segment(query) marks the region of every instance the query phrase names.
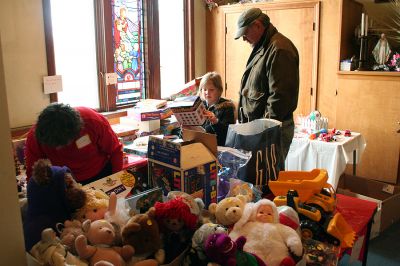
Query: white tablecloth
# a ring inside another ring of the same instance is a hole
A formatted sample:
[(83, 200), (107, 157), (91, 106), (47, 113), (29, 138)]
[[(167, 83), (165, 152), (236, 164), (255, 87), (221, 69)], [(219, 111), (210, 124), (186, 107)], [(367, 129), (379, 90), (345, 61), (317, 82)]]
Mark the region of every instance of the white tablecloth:
[(359, 163), (366, 144), (364, 137), (359, 133), (352, 132), (350, 137), (345, 137), (343, 134), (338, 136), (338, 140), (333, 142), (326, 142), (318, 140), (310, 140), (307, 135), (295, 133), (285, 164), (286, 170), (299, 171), (309, 171), (316, 168), (322, 168), (327, 170), (328, 174), (328, 182), (336, 189), (341, 175), (344, 171), (347, 164), (353, 164), (353, 151), (356, 151), (356, 158), (355, 162)]

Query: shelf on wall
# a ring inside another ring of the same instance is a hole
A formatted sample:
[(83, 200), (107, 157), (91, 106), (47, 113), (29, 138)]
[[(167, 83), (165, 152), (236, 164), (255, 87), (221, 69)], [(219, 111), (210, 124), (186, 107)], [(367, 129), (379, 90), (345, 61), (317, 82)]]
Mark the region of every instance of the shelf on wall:
[(338, 71), (337, 74), (342, 75), (353, 75), (372, 76), (382, 76), (399, 77), (400, 79), (400, 72), (392, 71)]

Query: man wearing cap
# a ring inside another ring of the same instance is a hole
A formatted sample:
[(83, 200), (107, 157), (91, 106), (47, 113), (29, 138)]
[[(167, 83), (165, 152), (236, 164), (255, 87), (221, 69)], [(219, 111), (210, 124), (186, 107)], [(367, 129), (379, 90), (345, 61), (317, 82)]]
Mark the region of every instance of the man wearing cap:
[(258, 8), (252, 8), (243, 12), (239, 17), (237, 24), (238, 29), (235, 38), (236, 40), (242, 37), (244, 41), (248, 42), (253, 48), (247, 62), (246, 68), (241, 81), (238, 119), (242, 122), (252, 121), (267, 116), (282, 122), (281, 139), (281, 144), (283, 159), (284, 161), (286, 157), (294, 134), (293, 112), (297, 107), (299, 87), (299, 57), (297, 49), (289, 39), (277, 31), (277, 30), (270, 22), (270, 18)]

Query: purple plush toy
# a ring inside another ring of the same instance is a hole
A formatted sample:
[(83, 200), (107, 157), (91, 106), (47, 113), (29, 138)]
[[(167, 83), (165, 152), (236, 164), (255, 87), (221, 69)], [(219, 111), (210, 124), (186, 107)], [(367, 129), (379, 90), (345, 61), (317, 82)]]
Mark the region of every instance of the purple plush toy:
[(205, 241), (205, 253), (210, 261), (217, 263), (223, 266), (254, 266), (258, 265), (262, 266), (266, 266), (264, 262), (259, 258), (255, 255), (243, 251), (243, 247), (246, 242), (246, 238), (242, 236), (235, 241), (232, 240), (228, 235), (221, 233), (216, 233), (209, 236)]

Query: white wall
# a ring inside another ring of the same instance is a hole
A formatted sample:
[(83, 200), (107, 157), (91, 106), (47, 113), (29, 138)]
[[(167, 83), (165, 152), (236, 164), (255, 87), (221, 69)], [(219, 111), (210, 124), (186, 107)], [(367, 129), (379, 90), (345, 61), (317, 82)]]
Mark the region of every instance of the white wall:
[(6, 88), (8, 104), (8, 110), (10, 123), (12, 128), (31, 125), (35, 122), (37, 115), (49, 102), (49, 96), (43, 94), (42, 83), (42, 77), (47, 75), (47, 69), (44, 30), (42, 6), (42, 0), (1, 0), (0, 7), (0, 32), (2, 36), (2, 45)]
[[(26, 264), (23, 238), (21, 216), (18, 201), (15, 174), (11, 145), (11, 139), (8, 113), (6, 95), (6, 85), (4, 81), (4, 70), (2, 60), (2, 55), (1, 42), (0, 45), (0, 127), (0, 193), (1, 197), (0, 204), (0, 209), (2, 213), (1, 222), (0, 233), (2, 241), (0, 243), (0, 265), (13, 265), (17, 266)], [(0, 34), (0, 39), (1, 41), (2, 34)]]

